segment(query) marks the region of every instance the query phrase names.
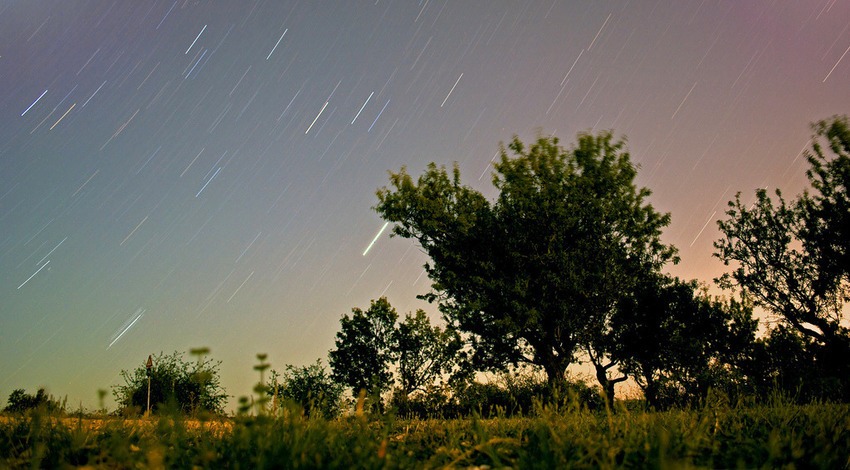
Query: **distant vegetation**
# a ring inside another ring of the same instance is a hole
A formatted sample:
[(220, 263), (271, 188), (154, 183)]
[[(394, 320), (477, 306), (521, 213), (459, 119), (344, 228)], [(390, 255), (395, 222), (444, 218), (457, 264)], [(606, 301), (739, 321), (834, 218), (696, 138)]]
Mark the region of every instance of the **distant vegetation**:
[[(556, 138), (541, 137), (529, 147), (515, 138), (494, 165), (493, 183), (500, 193), (493, 201), (461, 182), (460, 171), (431, 164), (416, 180), (402, 168), (378, 194), (377, 213), (394, 224), (393, 235), (415, 240), (430, 259), (424, 268), (433, 284), (421, 297), (437, 305), (445, 324), (435, 325), (423, 310), (400, 316), (385, 297), (343, 316), (327, 362), (271, 370), (265, 354), (258, 355), (259, 380), (251, 397), (241, 397), (238, 415), (222, 422), (227, 395), (219, 383), (219, 363), (206, 358), (207, 349), (192, 351), (197, 358), (187, 362), (180, 353), (156, 356), (151, 366), (120, 372), (125, 383), (112, 388), (122, 416), (134, 418), (146, 412), (149, 383), (151, 412), (164, 418), (146, 425), (114, 418), (93, 427), (52, 418), (64, 409), (41, 389), (34, 396), (15, 389), (4, 411), (16, 416), (0, 422), (0, 451), (10, 467), (76, 465), (252, 468), (281, 465), (315, 467), (507, 466), (580, 467), (643, 466), (775, 467), (800, 462), (833, 469), (850, 464), (850, 335), (846, 314), (850, 291), (850, 130), (846, 116), (815, 123), (811, 151), (807, 151), (809, 189), (792, 199), (758, 189), (754, 200), (738, 192), (721, 221), (714, 253), (730, 270), (715, 281), (728, 295), (713, 296), (705, 283), (670, 276), (665, 269), (678, 261), (675, 247), (662, 242), (662, 232), (671, 219), (648, 204), (649, 189), (636, 186), (637, 170), (623, 144), (609, 132), (579, 135), (575, 146), (564, 149)], [(615, 400), (615, 385), (630, 379), (642, 390), (642, 399)], [(569, 366), (582, 363), (592, 366), (595, 385), (568, 375)], [(767, 315), (760, 331), (754, 308)], [(481, 383), (482, 372), (497, 378)]]
[(38, 410), (50, 413), (61, 411), (65, 408), (62, 403), (47, 394), (44, 388), (39, 388), (35, 395), (28, 394), (24, 389), (16, 389), (9, 395), (6, 407), (2, 410), (7, 413), (17, 414), (27, 412), (31, 410)]

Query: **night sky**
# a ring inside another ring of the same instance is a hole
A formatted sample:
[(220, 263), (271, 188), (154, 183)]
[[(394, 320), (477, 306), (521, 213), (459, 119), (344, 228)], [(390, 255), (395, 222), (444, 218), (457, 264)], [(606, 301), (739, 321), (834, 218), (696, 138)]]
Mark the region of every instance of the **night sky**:
[(13, 389), (45, 387), (74, 406), (97, 407), (97, 390), (119, 383), (118, 371), (140, 366), (149, 354), (207, 346), (220, 361), (223, 384), (230, 395), (248, 395), (257, 377), (251, 367), (258, 352), (268, 353), (272, 366), (303, 365), (328, 356), (341, 315), (384, 294), (401, 313), (431, 307), (414, 297), (430, 288), (422, 267), (426, 259), (412, 241), (388, 237), (388, 228), (363, 255), (384, 224), (373, 210), (376, 189), (387, 184), (387, 171), (406, 165), (415, 176), (430, 162), (459, 163), (464, 181), (493, 198), (489, 166), (502, 141), (554, 134), (569, 147), (578, 132), (610, 129), (627, 139), (633, 161), (640, 165), (638, 181), (654, 191), (650, 201), (673, 218), (663, 238), (679, 248), (683, 260), (671, 273), (708, 282), (724, 269), (710, 254), (725, 203), (741, 190), (750, 201), (756, 187), (780, 188), (791, 196), (806, 187), (804, 149), (810, 140), (810, 122), (850, 112), (850, 5), (840, 0), (782, 1), (693, 0), (571, 1), (231, 1), (3, 1), (0, 10), (0, 403)]

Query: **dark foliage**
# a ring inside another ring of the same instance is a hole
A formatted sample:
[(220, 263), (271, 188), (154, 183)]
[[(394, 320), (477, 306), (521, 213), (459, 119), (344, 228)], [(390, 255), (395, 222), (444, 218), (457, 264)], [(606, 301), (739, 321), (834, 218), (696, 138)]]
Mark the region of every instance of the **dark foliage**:
[(369, 397), (378, 397), (391, 386), (392, 378), (390, 367), (394, 359), (393, 345), (395, 325), (398, 315), (396, 311), (385, 298), (372, 301), (369, 309), (365, 311), (353, 307), (351, 316), (345, 315), (340, 319), (341, 329), (337, 332), (335, 341), (336, 349), (329, 351), (329, 361), (334, 380), (351, 388), (353, 396), (358, 396), (363, 389)]
[[(848, 283), (850, 278), (850, 126), (847, 116), (836, 116), (829, 120), (820, 121), (813, 125), (815, 136), (813, 140), (812, 151), (806, 154), (810, 167), (806, 173), (814, 191), (802, 195), (801, 204), (804, 213), (805, 227), (802, 237), (807, 249), (815, 256), (821, 275), (819, 288), (824, 290), (837, 289), (842, 290), (846, 301)], [(837, 286), (843, 284), (844, 288)]]
[(579, 135), (576, 147), (565, 151), (555, 138), (541, 138), (528, 149), (516, 138), (509, 146), (511, 157), (504, 148), (493, 181), (500, 194), (492, 204), (479, 192), (461, 184), (457, 166), (451, 174), (432, 163), (417, 182), (403, 169), (390, 175), (391, 188), (379, 189), (377, 211), (384, 219), (396, 223), (393, 234), (415, 239), (431, 259), (426, 268), (434, 289), (423, 298), (437, 302), (449, 325), (469, 336), (475, 367), (498, 371), (510, 364), (531, 364), (543, 368), (553, 386), (564, 379), (567, 367), (575, 361), (577, 352), (586, 352), (602, 374), (597, 374), (603, 386), (613, 392), (613, 383), (624, 379), (607, 377), (614, 364), (609, 358), (609, 320), (619, 298), (634, 285), (636, 271), (657, 268), (674, 258), (675, 249), (660, 242), (661, 229), (669, 223), (669, 215), (657, 213), (648, 202), (649, 190), (635, 186), (636, 171), (622, 141), (614, 141), (611, 134)]
[(675, 405), (693, 405), (705, 399), (710, 389), (722, 388), (728, 393), (733, 393), (743, 380), (736, 368), (751, 347), (754, 340), (757, 321), (753, 319), (751, 306), (746, 302), (713, 298), (701, 291), (695, 281), (687, 282), (665, 276), (645, 276), (632, 296), (623, 301), (613, 319), (614, 357), (621, 362), (623, 371), (631, 375), (643, 391), (649, 407), (660, 410)]
[(398, 415), (403, 417), (430, 418), (461, 418), (475, 416), (486, 418), (501, 416), (532, 416), (546, 407), (575, 410), (580, 409), (599, 410), (605, 407), (604, 400), (598, 389), (589, 387), (582, 381), (565, 380), (554, 386), (546, 378), (533, 373), (504, 373), (498, 376), (498, 380), (484, 383), (472, 380), (430, 389), (425, 392), (412, 395), (394, 395), (391, 404)]
[(55, 412), (63, 410), (62, 404), (47, 394), (44, 388), (39, 388), (34, 395), (29, 394), (23, 389), (16, 389), (10, 394), (4, 411), (11, 413), (21, 413), (35, 409), (40, 409), (49, 412)]
[(353, 397), (358, 398), (362, 392), (371, 406), (381, 409), (383, 402), (382, 394), (396, 385), (392, 395), (396, 401), (406, 401), (405, 397), (414, 394), (430, 393), (441, 388), (449, 375), (456, 379), (465, 377), (463, 346), (460, 335), (455, 330), (432, 325), (427, 314), (422, 309), (407, 315), (398, 323), (398, 314), (385, 298), (372, 301), (370, 308), (366, 311), (355, 308), (351, 317), (345, 315), (341, 320), (341, 329), (336, 336), (336, 349), (329, 351), (329, 360), (334, 380), (351, 388)]
[[(792, 328), (800, 337), (791, 343), (800, 344), (817, 366), (818, 383), (832, 385), (824, 389), (832, 399), (850, 400), (850, 333), (845, 324), (845, 304), (850, 296), (850, 261), (848, 257), (850, 206), (848, 191), (850, 183), (850, 133), (846, 117), (837, 117), (827, 121), (822, 121), (814, 125), (813, 152), (806, 154), (811, 167), (807, 173), (813, 190), (787, 203), (778, 189), (775, 202), (763, 189), (756, 191), (756, 202), (750, 206), (742, 202), (740, 192), (730, 204), (726, 219), (718, 223), (724, 237), (715, 242), (716, 254), (725, 264), (736, 266), (719, 280), (725, 287), (737, 286), (788, 328)], [(790, 374), (791, 379), (781, 379), (780, 383), (794, 382), (795, 370), (774, 373)], [(779, 330), (777, 340), (790, 338), (788, 331)], [(762, 346), (759, 355), (773, 350)], [(787, 357), (773, 363), (782, 365)], [(834, 155), (827, 155), (827, 147)]]
[(445, 375), (453, 372), (460, 357), (459, 353), (463, 345), (459, 334), (452, 329), (431, 325), (429, 317), (423, 310), (417, 310), (414, 315), (408, 314), (396, 327), (392, 349), (397, 359), (398, 392), (408, 395), (417, 392), (426, 392), (429, 387), (433, 387), (436, 381)]
[(335, 382), (318, 359), (315, 364), (299, 367), (287, 365), (282, 375), (272, 370), (268, 391), (273, 396), (277, 396), (278, 404), (294, 403), (299, 406), (307, 417), (322, 417), (329, 419), (338, 416), (342, 408), (342, 398), (343, 388), (341, 384)]
[[(150, 403), (152, 412), (161, 412), (170, 407), (184, 414), (195, 414), (201, 411), (223, 415), (227, 396), (220, 384), (219, 373), (220, 362), (201, 357), (195, 362), (184, 361), (182, 353), (176, 352), (168, 355), (161, 353), (154, 358), (150, 376)], [(143, 413), (147, 408), (148, 386), (148, 375), (144, 362), (133, 371), (122, 370), (120, 374), (125, 384), (113, 386), (113, 393), (122, 413), (129, 414)]]

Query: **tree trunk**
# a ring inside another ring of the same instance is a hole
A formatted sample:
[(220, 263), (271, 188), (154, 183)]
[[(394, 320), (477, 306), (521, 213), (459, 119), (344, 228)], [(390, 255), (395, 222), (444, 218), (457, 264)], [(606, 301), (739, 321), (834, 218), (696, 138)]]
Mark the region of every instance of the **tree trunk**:
[(551, 390), (555, 390), (563, 386), (565, 381), (566, 374), (566, 370), (569, 365), (568, 361), (564, 360), (563, 358), (552, 355), (550, 355), (542, 365), (547, 376), (548, 384)]
[(618, 383), (626, 380), (627, 376), (621, 376), (613, 379), (609, 379), (607, 373), (617, 362), (610, 362), (606, 365), (602, 365), (600, 361), (592, 360), (592, 362), (596, 370), (596, 377), (601, 387), (606, 401), (606, 405), (609, 410), (613, 410), (615, 391), (615, 385)]
[(594, 366), (596, 370), (596, 377), (602, 389), (604, 398), (606, 403), (606, 407), (610, 410), (613, 410), (614, 398), (615, 391), (614, 388), (615, 383), (607, 378), (607, 368), (594, 361)]
[(646, 384), (643, 390), (647, 404), (647, 408), (654, 411), (660, 411), (659, 395), (659, 390), (657, 381), (650, 375), (644, 377)]

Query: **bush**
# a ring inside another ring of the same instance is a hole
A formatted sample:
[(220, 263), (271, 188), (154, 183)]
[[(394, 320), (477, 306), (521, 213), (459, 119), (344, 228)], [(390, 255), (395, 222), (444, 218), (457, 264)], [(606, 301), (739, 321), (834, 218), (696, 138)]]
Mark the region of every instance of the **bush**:
[[(161, 353), (153, 359), (150, 374), (150, 404), (152, 412), (160, 412), (171, 406), (181, 413), (193, 415), (200, 411), (218, 414), (223, 414), (227, 396), (220, 384), (219, 373), (220, 363), (204, 358), (205, 350), (198, 350), (199, 359), (195, 362), (188, 362), (183, 359), (182, 354), (176, 351), (168, 356)], [(124, 385), (113, 386), (113, 394), (119, 405), (119, 411), (123, 414), (139, 414), (147, 410), (147, 405), (149, 377), (144, 363), (132, 371), (122, 370), (120, 374), (125, 381)]]
[(22, 413), (32, 409), (42, 409), (48, 412), (53, 412), (62, 411), (64, 407), (60, 402), (47, 395), (44, 388), (39, 388), (35, 395), (27, 394), (24, 389), (16, 389), (9, 396), (7, 405), (3, 410), (11, 413)]

